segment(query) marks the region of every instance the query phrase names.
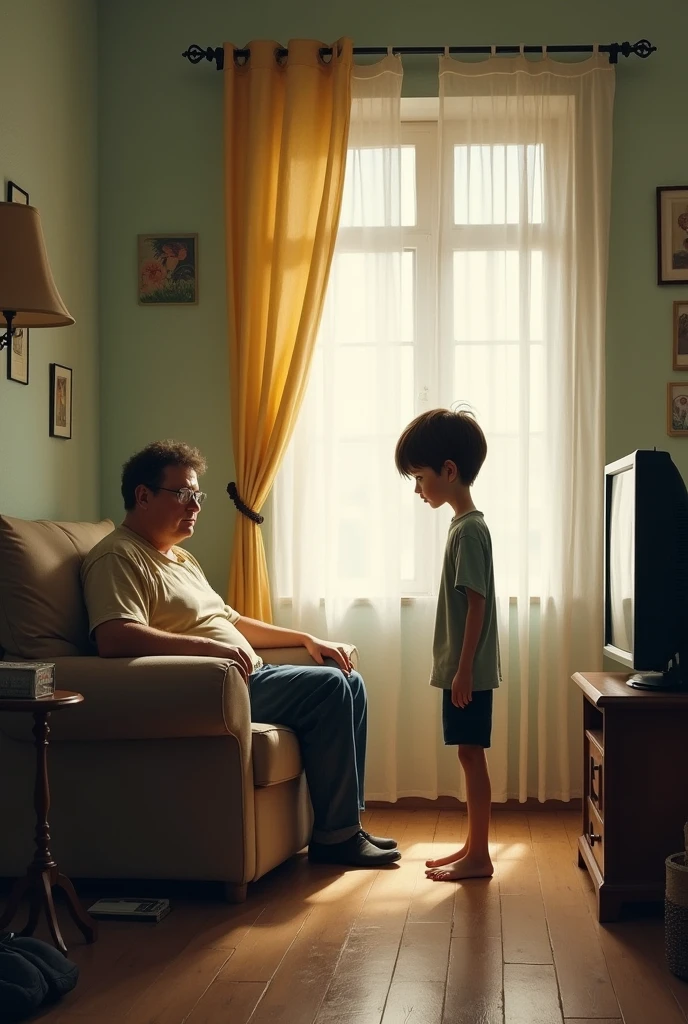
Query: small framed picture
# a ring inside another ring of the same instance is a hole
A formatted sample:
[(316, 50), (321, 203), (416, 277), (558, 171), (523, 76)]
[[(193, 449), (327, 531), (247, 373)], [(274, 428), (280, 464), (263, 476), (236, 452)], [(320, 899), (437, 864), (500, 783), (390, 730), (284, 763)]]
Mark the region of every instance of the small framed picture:
[(688, 186), (664, 186), (657, 189), (658, 284), (662, 285), (667, 284), (688, 283)]
[(148, 234), (138, 236), (138, 302), (142, 305), (181, 304), (198, 304), (198, 238), (197, 234)]
[(50, 436), (68, 439), (72, 437), (72, 369), (55, 363), (50, 365)]
[(669, 436), (680, 437), (688, 437), (688, 383), (674, 382), (669, 382), (667, 386), (667, 432)]
[(688, 301), (675, 301), (673, 305), (673, 370), (688, 370)]
[(29, 194), (14, 182), (12, 181), (8, 181), (7, 186), (7, 201), (18, 203), (25, 205), (29, 205)]
[(12, 335), (11, 342), (8, 346), (7, 379), (26, 385), (29, 383), (29, 328), (15, 328)]

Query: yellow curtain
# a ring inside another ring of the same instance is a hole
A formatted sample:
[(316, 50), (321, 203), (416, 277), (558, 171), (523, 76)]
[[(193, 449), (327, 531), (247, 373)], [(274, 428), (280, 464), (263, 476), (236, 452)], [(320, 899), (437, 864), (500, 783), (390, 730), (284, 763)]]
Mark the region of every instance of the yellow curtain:
[[(314, 40), (290, 40), (287, 59), (276, 59), (277, 42), (251, 41), (249, 58), (244, 64), (232, 59), (234, 45), (225, 43), (225, 201), (231, 416), (238, 497), (245, 507), (258, 513), (265, 502), (293, 430), (305, 390), (335, 243), (342, 198), (350, 115), (353, 57), (351, 40), (343, 39), (334, 45), (332, 57), (320, 58), (321, 43)], [(236, 516), (228, 602), (244, 615), (271, 621), (270, 596), (264, 547), (259, 525), (241, 513)]]

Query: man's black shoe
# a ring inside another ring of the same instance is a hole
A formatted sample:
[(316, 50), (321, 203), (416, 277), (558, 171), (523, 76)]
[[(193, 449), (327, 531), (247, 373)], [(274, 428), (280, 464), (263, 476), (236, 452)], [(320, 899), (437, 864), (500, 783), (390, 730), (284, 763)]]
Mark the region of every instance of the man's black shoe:
[(370, 834), (363, 830), (359, 833), (371, 844), (381, 850), (393, 850), (397, 848), (397, 843), (394, 839), (390, 838), (377, 837)]
[(338, 864), (348, 866), (375, 868), (398, 861), (401, 856), (397, 849), (387, 850), (379, 849), (366, 839), (360, 831), (344, 842), (333, 844), (325, 844), (313, 842), (309, 845), (308, 854), (309, 861), (315, 863)]

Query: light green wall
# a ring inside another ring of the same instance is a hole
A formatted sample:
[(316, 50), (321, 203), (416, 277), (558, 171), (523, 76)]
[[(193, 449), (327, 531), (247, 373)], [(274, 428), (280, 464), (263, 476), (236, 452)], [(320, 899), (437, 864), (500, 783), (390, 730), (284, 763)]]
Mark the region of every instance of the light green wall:
[[(0, 352), (0, 512), (30, 518), (87, 519), (99, 515), (99, 421), (97, 307), (97, 209), (96, 76), (97, 6), (94, 0), (0, 0), (0, 39), (3, 52), (0, 75), (0, 186), (5, 200), (7, 179), (13, 180), (30, 193), (30, 202), (40, 210), (48, 255), (58, 289), (76, 322), (71, 328), (30, 330), (30, 380), (28, 388), (6, 379), (6, 351)], [(61, 440), (49, 437), (49, 363), (58, 362), (73, 368), (73, 439)]]
[[(206, 484), (211, 494), (194, 547), (216, 587), (224, 589), (233, 511), (223, 492), (232, 472), (227, 395), (222, 221), (221, 76), (208, 64), (193, 69), (179, 55), (191, 43), (216, 46), (228, 39), (238, 45), (256, 37), (317, 37), (327, 41), (348, 33), (358, 45), (609, 42), (648, 37), (659, 49), (647, 62), (633, 59), (619, 63), (615, 115), (613, 200), (608, 313), (607, 449), (610, 460), (638, 447), (666, 447), (688, 479), (687, 443), (665, 436), (665, 384), (671, 376), (672, 299), (688, 294), (688, 288), (655, 286), (655, 186), (688, 183), (688, 138), (685, 131), (685, 44), (688, 16), (685, 0), (583, 0), (567, 5), (546, 0), (500, 1), (470, 5), (441, 0), (428, 4), (399, 0), (291, 0), (263, 0), (232, 6), (224, 0), (101, 0), (99, 26), (102, 399), (103, 512), (119, 515), (118, 470), (127, 455), (153, 437), (174, 435), (200, 445), (211, 459)], [(186, 310), (139, 308), (136, 303), (135, 241), (139, 231), (199, 231), (200, 305)], [(431, 93), (436, 77), (434, 60), (407, 58), (404, 92), (417, 95)]]

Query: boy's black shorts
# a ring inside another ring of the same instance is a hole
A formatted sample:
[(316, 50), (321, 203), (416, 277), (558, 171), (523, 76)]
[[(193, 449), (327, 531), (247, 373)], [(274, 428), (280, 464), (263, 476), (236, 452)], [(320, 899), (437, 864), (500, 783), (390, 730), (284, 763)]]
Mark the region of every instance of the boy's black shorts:
[(474, 745), (489, 749), (491, 740), (493, 690), (474, 691), (470, 702), (464, 708), (456, 707), (452, 702), (450, 689), (443, 689), (442, 721), (445, 745)]

